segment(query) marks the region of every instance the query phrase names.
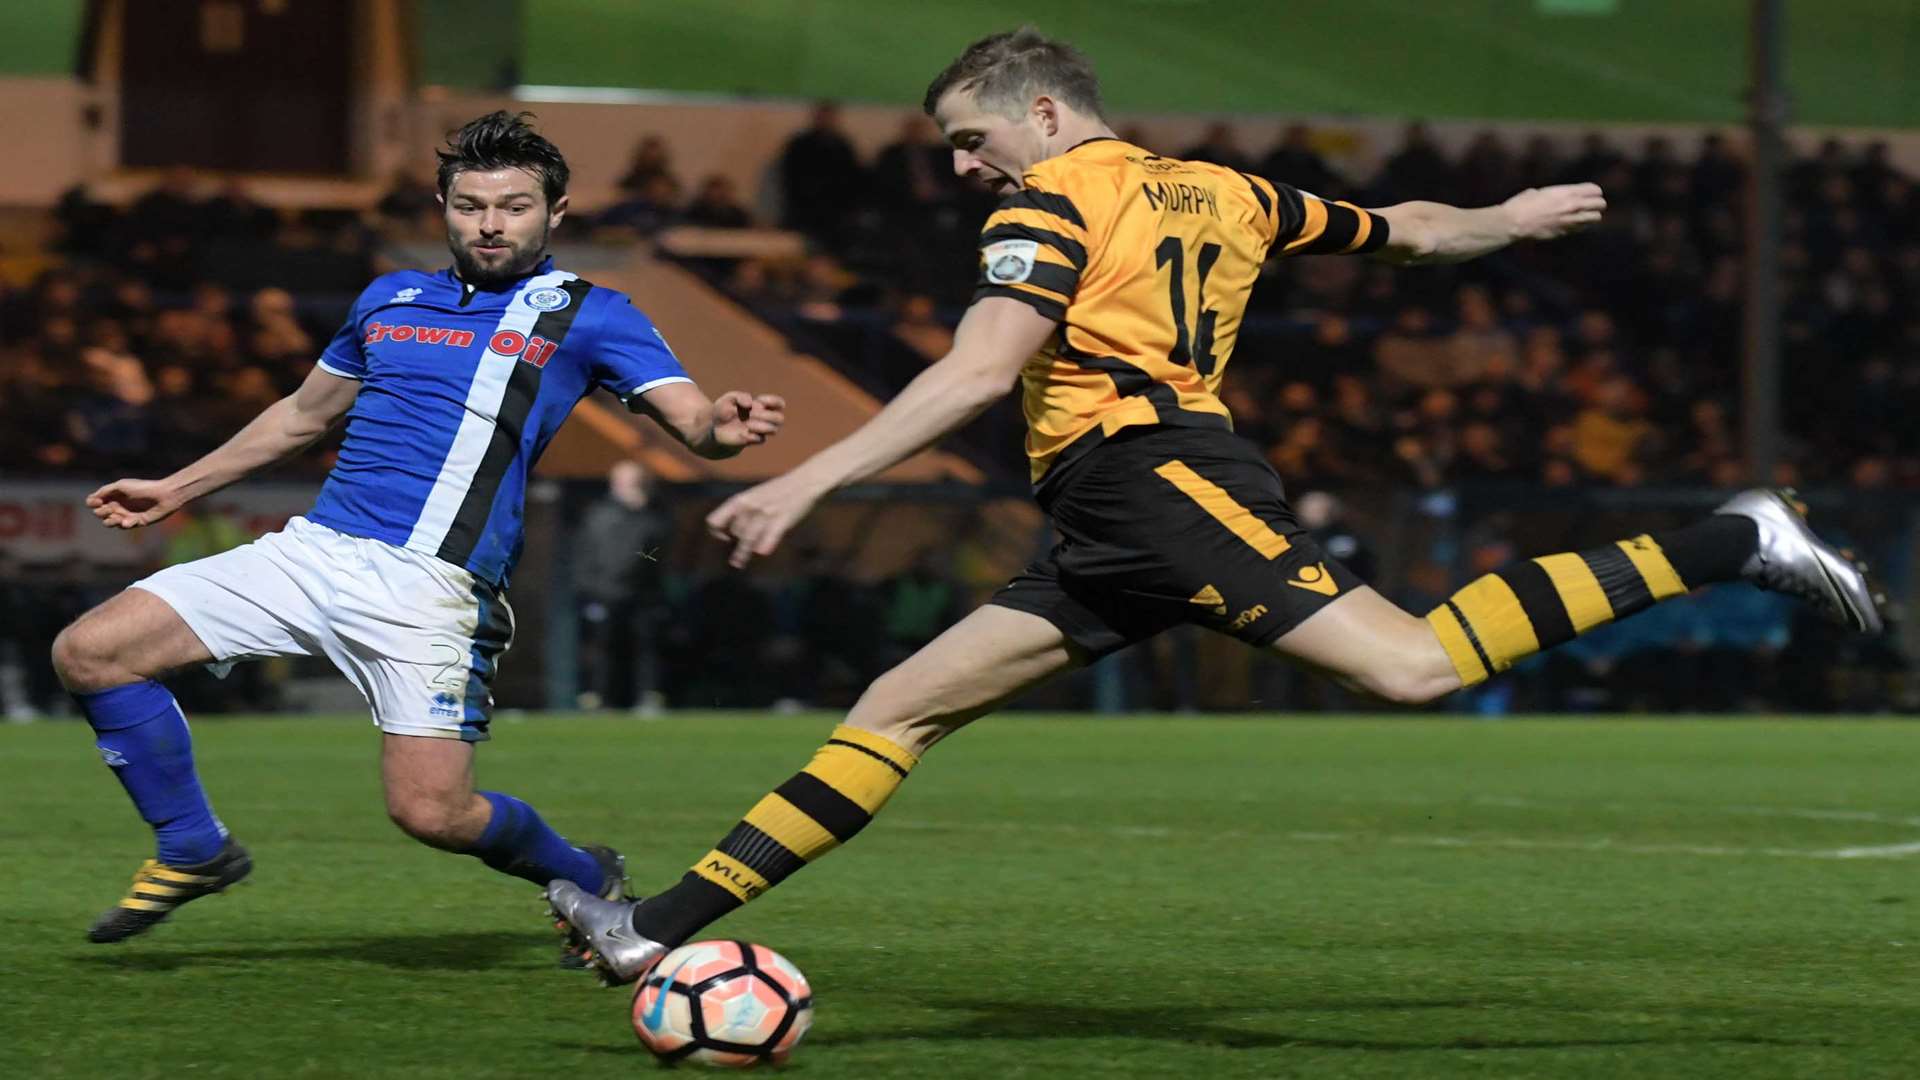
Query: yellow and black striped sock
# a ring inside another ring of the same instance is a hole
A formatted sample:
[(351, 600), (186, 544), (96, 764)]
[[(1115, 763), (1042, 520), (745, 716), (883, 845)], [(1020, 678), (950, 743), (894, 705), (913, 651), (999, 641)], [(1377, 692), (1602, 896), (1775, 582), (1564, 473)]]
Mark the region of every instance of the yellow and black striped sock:
[(1735, 579), (1758, 541), (1754, 522), (1742, 517), (1718, 516), (1680, 530), (1640, 536), (1589, 551), (1550, 555), (1509, 566), (1472, 582), (1427, 617), (1465, 687), (1475, 686), (1533, 653), (1556, 646), (1594, 627), (1627, 616), (1702, 584)]
[(677, 885), (640, 903), (632, 920), (639, 934), (676, 946), (710, 923), (783, 881), (797, 870), (849, 840), (864, 827), (893, 794), (919, 760), (914, 754), (883, 736), (841, 724), (807, 766), (762, 799), (714, 849), (700, 859)]

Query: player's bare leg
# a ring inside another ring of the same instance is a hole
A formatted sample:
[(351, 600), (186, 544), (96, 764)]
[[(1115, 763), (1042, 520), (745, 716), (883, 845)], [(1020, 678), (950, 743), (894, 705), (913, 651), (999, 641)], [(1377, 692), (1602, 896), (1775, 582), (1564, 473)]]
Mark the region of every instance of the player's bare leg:
[(886, 738), (917, 756), (954, 731), (999, 707), (1012, 697), (1058, 673), (1087, 662), (1052, 623), (1036, 615), (988, 604), (978, 609), (872, 683), (846, 717), (845, 725)]
[(1428, 702), (1461, 688), (1461, 680), (1435, 632), (1425, 619), (1405, 611), (1370, 587), (1363, 586), (1336, 599), (1272, 643), (1272, 650), (1330, 677), (1347, 688), (1387, 702), (1413, 704)]
[(474, 746), (456, 738), (437, 738), (384, 733), (381, 765), (386, 808), (390, 818), (402, 831), (425, 844), (443, 850), (459, 852), (467, 850), (479, 839), (493, 813), (490, 804), (475, 791), (473, 770)]
[(58, 635), (52, 649), (52, 662), (66, 689), (75, 694), (93, 693), (157, 677), (212, 660), (210, 652), (168, 603), (141, 588), (126, 589), (82, 615)]
[(549, 888), (549, 900), (562, 928), (610, 985), (633, 981), (666, 951), (857, 834), (883, 806), (929, 747), (1022, 691), (1087, 659), (1053, 624), (1036, 615), (990, 605), (978, 609), (873, 683), (809, 765), (759, 802), (724, 840), (670, 889), (635, 905), (603, 902), (563, 882)]
[(1339, 598), (1272, 643), (1275, 651), (1325, 672), (1350, 687), (1392, 703), (1424, 703), (1505, 670), (1521, 658), (1700, 585), (1737, 580), (1802, 598), (1836, 622), (1861, 632), (1878, 633), (1884, 626), (1878, 607), (1883, 601), (1859, 561), (1821, 541), (1807, 526), (1804, 509), (1790, 491), (1756, 489), (1736, 496), (1705, 521), (1583, 552), (1551, 555), (1522, 562), (1479, 579), (1423, 619), (1408, 613), (1366, 587)]
[(97, 748), (156, 835), (156, 854), (137, 870), (129, 893), (96, 920), (87, 936), (96, 943), (117, 942), (147, 931), (189, 901), (221, 891), (244, 878), (251, 870), (251, 859), (214, 815), (196, 774), (187, 723), (172, 695), (155, 680), (160, 675), (214, 659), (201, 641), (167, 602), (142, 589), (127, 589), (82, 616), (55, 638), (52, 665), (96, 732)]
[(549, 827), (531, 805), (504, 793), (476, 791), (474, 772), (475, 745), (458, 739), (388, 733), (383, 735), (382, 773), (387, 813), (396, 826), (414, 838), (440, 850), (471, 855), (500, 872), (545, 885), (559, 878), (608, 900), (624, 899), (629, 889), (623, 856), (603, 844), (574, 846)]

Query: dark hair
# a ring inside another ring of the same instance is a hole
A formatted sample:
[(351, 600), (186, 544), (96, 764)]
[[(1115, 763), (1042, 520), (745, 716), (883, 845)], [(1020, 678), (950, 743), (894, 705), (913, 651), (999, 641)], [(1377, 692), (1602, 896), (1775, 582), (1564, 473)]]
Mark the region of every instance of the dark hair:
[(1018, 115), (1036, 95), (1048, 94), (1081, 111), (1105, 119), (1097, 77), (1088, 58), (1067, 43), (1048, 39), (1032, 26), (988, 36), (973, 43), (929, 84), (922, 108), (931, 117), (940, 99), (953, 90), (971, 91), (982, 108), (1008, 115)]
[(491, 171), (508, 168), (524, 169), (540, 178), (549, 209), (566, 194), (570, 171), (558, 148), (534, 131), (527, 122), (534, 117), (532, 113), (509, 114), (505, 111), (496, 111), (471, 121), (449, 135), (445, 149), (435, 151), (439, 160), (438, 189), (443, 198), (447, 196), (454, 178), (460, 173), (468, 171)]

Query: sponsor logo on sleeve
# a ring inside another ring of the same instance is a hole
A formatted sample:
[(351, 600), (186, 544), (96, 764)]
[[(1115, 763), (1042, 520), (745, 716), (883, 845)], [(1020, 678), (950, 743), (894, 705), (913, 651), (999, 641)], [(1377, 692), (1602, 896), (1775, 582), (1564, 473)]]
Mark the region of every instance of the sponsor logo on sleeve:
[(1036, 241), (1014, 239), (998, 241), (982, 248), (982, 256), (985, 275), (988, 281), (997, 284), (1012, 284), (1028, 281), (1036, 261), (1039, 245)]

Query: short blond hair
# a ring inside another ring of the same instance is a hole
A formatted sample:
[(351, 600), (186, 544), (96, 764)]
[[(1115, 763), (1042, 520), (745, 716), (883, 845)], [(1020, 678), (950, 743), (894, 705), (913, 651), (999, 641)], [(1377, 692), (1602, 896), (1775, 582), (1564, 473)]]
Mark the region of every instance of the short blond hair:
[(1009, 116), (1019, 116), (1036, 95), (1047, 94), (1082, 112), (1105, 120), (1097, 77), (1089, 59), (1071, 45), (1045, 37), (1036, 29), (1029, 26), (985, 37), (969, 45), (929, 86), (922, 106), (927, 115), (933, 115), (940, 99), (953, 90), (970, 91), (981, 108)]

